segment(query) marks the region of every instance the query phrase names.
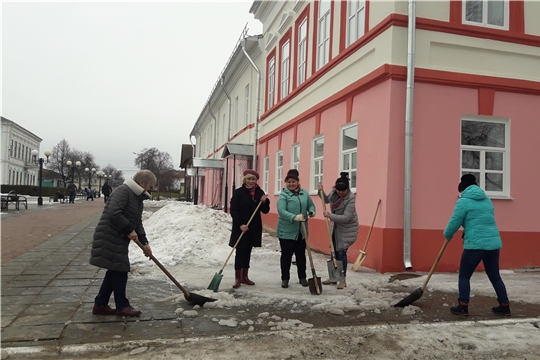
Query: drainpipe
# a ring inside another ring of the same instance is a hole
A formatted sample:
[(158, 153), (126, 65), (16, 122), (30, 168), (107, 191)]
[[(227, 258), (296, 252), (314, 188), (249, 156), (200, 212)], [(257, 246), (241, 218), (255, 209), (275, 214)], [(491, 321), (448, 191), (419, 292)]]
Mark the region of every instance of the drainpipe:
[[(252, 168), (257, 171), (257, 149), (258, 135), (258, 131), (260, 104), (261, 80), (261, 75), (260, 71), (254, 62), (248, 54), (245, 48), (245, 45), (248, 38), (244, 38), (244, 41), (241, 42), (243, 51), (245, 55), (257, 73), (257, 97), (256, 112), (256, 116), (254, 132), (254, 146), (253, 161)], [(257, 40), (263, 37), (261, 36), (256, 36), (250, 37), (250, 39)]]
[[(198, 186), (197, 182), (198, 172), (198, 168), (194, 167), (195, 171), (195, 175), (193, 180), (192, 178), (193, 198), (193, 204), (196, 205), (198, 204)], [(193, 135), (191, 134), (189, 139), (192, 146), (193, 159), (196, 156), (195, 151), (195, 147), (191, 139)]]
[(404, 249), (403, 258), (405, 269), (412, 270), (411, 255), (411, 189), (412, 167), (412, 149), (413, 127), (414, 84), (415, 60), (415, 25), (416, 15), (415, 0), (408, 0), (408, 44), (407, 67), (406, 107), (405, 130), (405, 177), (404, 200)]
[[(210, 114), (214, 121), (213, 143), (213, 150), (212, 159), (215, 159), (216, 146), (216, 142), (217, 120), (211, 110), (210, 101), (209, 101), (207, 105), (208, 106), (208, 110)], [(212, 196), (211, 205), (212, 207), (216, 204), (214, 204), (215, 186), (215, 174), (213, 169), (211, 170), (212, 176)]]
[[(227, 138), (226, 142), (227, 144), (231, 136), (230, 131), (231, 133), (231, 99), (224, 85), (224, 76), (222, 76), (220, 83), (225, 94), (228, 100), (228, 127)], [(225, 180), (224, 199), (225, 197), (224, 206), (224, 212), (227, 212), (228, 206), (228, 157), (226, 163), (227, 163)]]

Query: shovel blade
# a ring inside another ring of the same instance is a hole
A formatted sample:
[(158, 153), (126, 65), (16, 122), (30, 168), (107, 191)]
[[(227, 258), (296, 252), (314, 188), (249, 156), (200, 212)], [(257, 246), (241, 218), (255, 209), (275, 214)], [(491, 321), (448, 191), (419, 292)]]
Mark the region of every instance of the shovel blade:
[(308, 281), (308, 286), (311, 294), (316, 295), (320, 295), (322, 292), (322, 284), (321, 279), (320, 277), (316, 277), (314, 278), (309, 278)]
[(331, 282), (338, 282), (344, 280), (343, 267), (343, 262), (339, 260), (340, 261), (336, 260), (336, 262), (337, 268), (334, 267), (334, 263), (332, 259), (331, 259), (327, 261), (327, 263), (329, 278)]
[(409, 295), (393, 306), (396, 307), (404, 307), (409, 305), (420, 298), (423, 294), (423, 292), (422, 288), (418, 288), (413, 292)]
[(196, 305), (202, 306), (207, 302), (213, 302), (218, 300), (216, 299), (210, 298), (200, 295), (193, 293), (189, 293), (189, 295), (184, 295), (185, 299), (190, 302)]
[(215, 292), (217, 292), (219, 288), (220, 284), (221, 281), (223, 276), (220, 269), (220, 272), (215, 274), (210, 283), (207, 289), (212, 290)]

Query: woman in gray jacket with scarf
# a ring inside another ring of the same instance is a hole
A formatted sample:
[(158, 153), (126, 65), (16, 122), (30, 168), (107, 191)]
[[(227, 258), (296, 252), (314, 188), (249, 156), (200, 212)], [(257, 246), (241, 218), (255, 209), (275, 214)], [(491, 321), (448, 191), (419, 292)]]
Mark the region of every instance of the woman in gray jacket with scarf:
[[(148, 170), (140, 170), (130, 179), (126, 179), (123, 184), (112, 192), (95, 230), (91, 253), (90, 264), (107, 269), (105, 276), (98, 294), (95, 299), (95, 304), (93, 310), (93, 315), (139, 316), (142, 312), (132, 308), (126, 296), (126, 288), (130, 264), (128, 256), (128, 248), (131, 241), (137, 239), (143, 244), (147, 253), (152, 254), (142, 223), (143, 200), (150, 198), (148, 191), (155, 185), (157, 180), (154, 174)], [(110, 308), (108, 304), (110, 297), (114, 291), (116, 309)]]
[[(345, 280), (347, 265), (347, 250), (356, 240), (358, 235), (359, 227), (358, 219), (355, 202), (356, 197), (350, 190), (349, 179), (347, 178), (348, 172), (342, 172), (336, 181), (335, 185), (328, 195), (324, 194), (323, 184), (319, 184), (318, 188), (324, 196), (326, 203), (330, 203), (331, 211), (324, 211), (323, 215), (332, 221), (332, 239), (335, 251), (335, 259), (343, 262), (343, 280), (338, 283), (337, 289), (342, 289), (347, 286)], [(333, 284), (329, 279), (322, 282), (324, 285)]]

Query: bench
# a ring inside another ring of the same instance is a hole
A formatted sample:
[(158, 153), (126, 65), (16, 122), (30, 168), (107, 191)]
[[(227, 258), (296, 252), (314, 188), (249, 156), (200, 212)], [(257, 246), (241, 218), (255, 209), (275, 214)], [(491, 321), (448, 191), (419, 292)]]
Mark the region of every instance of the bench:
[(9, 210), (9, 204), (14, 204), (17, 211), (19, 210), (19, 205), (22, 204), (26, 207), (24, 208), (27, 209), (27, 199), (25, 196), (19, 195), (15, 192), (12, 190), (6, 195), (2, 195), (1, 198), (1, 210)]

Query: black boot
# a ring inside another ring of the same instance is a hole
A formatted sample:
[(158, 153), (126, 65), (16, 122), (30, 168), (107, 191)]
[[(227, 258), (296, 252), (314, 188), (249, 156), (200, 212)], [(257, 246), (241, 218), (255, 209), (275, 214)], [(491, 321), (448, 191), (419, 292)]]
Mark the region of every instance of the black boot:
[(241, 274), (243, 274), (241, 283), (244, 284), (251, 285), (255, 285), (255, 283), (248, 278), (248, 268), (244, 268), (242, 269), (243, 273)]
[(242, 280), (242, 270), (244, 269), (238, 269), (240, 270), (235, 270), (235, 283), (233, 284), (233, 288), (235, 288), (235, 289), (240, 287)]
[(455, 307), (451, 307), (451, 309), (450, 310), (452, 314), (464, 316), (468, 316), (468, 303), (467, 303), (460, 301), (459, 300), (459, 305)]
[(492, 310), (495, 313), (501, 315), (507, 316), (511, 316), (511, 312), (510, 309), (509, 304), (505, 303), (499, 303), (499, 306), (497, 307), (493, 307)]

